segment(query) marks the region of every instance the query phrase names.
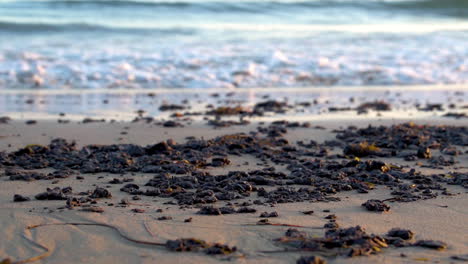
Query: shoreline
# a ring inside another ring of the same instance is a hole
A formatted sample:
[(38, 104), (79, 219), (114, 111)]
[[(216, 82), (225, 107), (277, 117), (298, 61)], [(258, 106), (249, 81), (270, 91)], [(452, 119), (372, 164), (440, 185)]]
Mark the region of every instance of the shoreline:
[[(468, 84), (464, 83), (458, 84), (439, 84), (417, 85), (408, 84), (406, 85), (349, 85), (343, 86), (337, 85), (327, 86), (329, 85), (296, 87), (263, 87), (241, 88), (157, 88), (153, 89), (149, 88), (127, 88), (123, 87), (117, 88), (107, 88), (103, 89), (87, 88), (79, 89), (81, 88), (53, 89), (44, 88), (30, 89), (6, 89), (0, 90), (0, 94), (35, 93), (39, 94), (44, 93), (70, 94), (91, 93), (130, 93), (189, 93), (227, 93), (231, 92), (242, 93), (248, 93), (253, 91), (264, 92), (302, 92), (306, 93), (315, 92), (327, 92), (342, 91), (359, 92), (372, 91), (381, 92), (383, 91), (388, 92), (399, 91), (397, 92), (408, 91), (431, 91), (435, 90), (452, 91), (466, 91), (468, 88)], [(225, 92), (219, 90), (221, 90), (228, 90)]]
[[(288, 108), (281, 112), (273, 115), (279, 118), (300, 118), (306, 120), (328, 119), (371, 117), (378, 115), (389, 118), (400, 118), (410, 116), (417, 119), (434, 117), (452, 113), (464, 115), (468, 115), (468, 96), (468, 87), (462, 86), (443, 86), (427, 86), (353, 87), (341, 88), (337, 87), (323, 88), (318, 87), (293, 89), (289, 88), (230, 89), (220, 91), (215, 89), (177, 89), (87, 90), (0, 90), (0, 111), (4, 117), (9, 115), (15, 119), (56, 119), (56, 118), (77, 120), (89, 117), (111, 119), (119, 121), (129, 121), (134, 118), (136, 111), (144, 111), (144, 115), (162, 119), (170, 118), (172, 114), (176, 113), (183, 118), (190, 118), (198, 121), (207, 112), (220, 107), (241, 107), (250, 112), (258, 103), (274, 101), (288, 104)], [(361, 111), (355, 116), (355, 109), (361, 105), (377, 102), (388, 104), (387, 109), (370, 109), (367, 114)], [(166, 105), (172, 105), (177, 109), (161, 109)], [(66, 113), (67, 117), (61, 115)]]

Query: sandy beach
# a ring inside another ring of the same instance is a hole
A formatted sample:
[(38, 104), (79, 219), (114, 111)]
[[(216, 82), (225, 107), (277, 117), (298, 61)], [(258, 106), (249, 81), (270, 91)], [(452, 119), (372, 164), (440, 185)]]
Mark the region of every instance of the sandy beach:
[(341, 264), (468, 263), (468, 58), (468, 0), (29, 0), (0, 0), (0, 231), (0, 264), (236, 263)]
[[(12, 263), (48, 252), (48, 256), (36, 263), (217, 263), (296, 263), (301, 256), (317, 256), (330, 263), (460, 263), (467, 258), (468, 242), (466, 237), (468, 214), (466, 189), (461, 186), (443, 184), (451, 194), (409, 202), (386, 202), (391, 210), (384, 212), (371, 212), (361, 205), (369, 199), (385, 200), (391, 197), (392, 187), (378, 184), (366, 194), (355, 190), (343, 191), (325, 197), (341, 198), (337, 201), (309, 201), (286, 203), (265, 202), (255, 204), (254, 200), (259, 200), (258, 186), (244, 198), (226, 201), (188, 205), (182, 205), (171, 197), (132, 195), (120, 190), (126, 183), (110, 184), (113, 179), (132, 178), (132, 183), (143, 187), (156, 173), (129, 172), (125, 173), (82, 173), (75, 171), (67, 178), (27, 181), (13, 180), (5, 173), (12, 167), (3, 165), (0, 180), (0, 219), (3, 237), (0, 247), (0, 259), (10, 258)], [(256, 131), (259, 124), (255, 122), (248, 125), (214, 129), (198, 121), (183, 128), (168, 128), (142, 122), (127, 122), (79, 124), (75, 122), (60, 124), (55, 121), (41, 121), (33, 125), (14, 120), (1, 125), (0, 151), (10, 153), (31, 144), (47, 146), (53, 138), (61, 138), (75, 142), (78, 149), (88, 145), (133, 144), (145, 146), (172, 139), (178, 144), (183, 143), (191, 136), (207, 140), (226, 135)], [(340, 249), (312, 250), (295, 250), (277, 241), (289, 228), (304, 232), (313, 238), (323, 237), (328, 228), (323, 227), (328, 223), (338, 223), (339, 228), (362, 227), (366, 233), (384, 237), (391, 228), (410, 229), (414, 234), (412, 241), (428, 240), (443, 241), (447, 247), (441, 251), (418, 246), (396, 246), (387, 241), (388, 245), (366, 256), (348, 257)], [(369, 118), (364, 120), (327, 120), (312, 122), (311, 127), (288, 128), (283, 138), (295, 146), (298, 141), (323, 143), (336, 140), (337, 131), (352, 125), (365, 129), (369, 124), (389, 126), (405, 123), (410, 119)], [(110, 225), (132, 239), (159, 243), (182, 238), (195, 238), (236, 247), (237, 251), (231, 254), (208, 255), (203, 252), (174, 252), (163, 246), (136, 243), (124, 238), (114, 229), (104, 226), (78, 226), (56, 225), (27, 229), (28, 226), (53, 223), (96, 223)], [(73, 188), (71, 196), (78, 197), (81, 192), (94, 191), (98, 186), (111, 192), (112, 198), (98, 198), (91, 204), (66, 208), (66, 200), (51, 201), (38, 200), (33, 197), (49, 188), (68, 186)], [(249, 172), (273, 166), (277, 172), (290, 173), (284, 164), (259, 160), (253, 155), (227, 155), (230, 163), (217, 167), (206, 167), (201, 170), (213, 175), (225, 175), (232, 171)], [(456, 146), (462, 153), (454, 157), (457, 163), (439, 168), (429, 168), (420, 166), (425, 160), (407, 161), (394, 157), (377, 157), (380, 161), (402, 166), (403, 172), (414, 168), (423, 175), (461, 173), (466, 177), (468, 161), (466, 146)], [(203, 215), (198, 212), (206, 205), (217, 207), (229, 206), (238, 209), (244, 207), (256, 209), (252, 213), (211, 215)], [(443, 118), (417, 119), (416, 124), (444, 125), (464, 127), (466, 133), (466, 121)], [(29, 202), (12, 202), (15, 194), (31, 197)], [(327, 156), (343, 153), (342, 147), (330, 148)], [(104, 212), (91, 212), (82, 210), (88, 206), (98, 206)], [(277, 212), (277, 217), (259, 218), (262, 212)], [(279, 225), (258, 225), (262, 218)], [(45, 173), (54, 172), (52, 168), (32, 170)], [(41, 248), (33, 243), (38, 243), (46, 248)], [(278, 187), (266, 186), (268, 190)], [(362, 157), (363, 161), (372, 158)]]

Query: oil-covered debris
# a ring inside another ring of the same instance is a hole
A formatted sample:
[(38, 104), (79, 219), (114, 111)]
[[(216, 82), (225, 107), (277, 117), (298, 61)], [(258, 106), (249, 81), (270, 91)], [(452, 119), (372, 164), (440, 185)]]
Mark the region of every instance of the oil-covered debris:
[(166, 248), (172, 251), (185, 252), (202, 252), (209, 255), (228, 255), (233, 253), (237, 251), (237, 247), (230, 247), (230, 246), (218, 243), (208, 243), (203, 240), (192, 238), (185, 238), (187, 239), (168, 240), (166, 243)]
[(432, 240), (419, 240), (413, 245), (418, 246), (433, 249), (439, 250), (443, 250), (447, 248), (447, 244), (445, 242)]
[[(206, 205), (251, 197), (255, 199), (257, 204), (276, 203), (339, 201), (334, 195), (340, 192), (354, 191), (366, 194), (379, 185), (390, 187), (393, 201), (406, 202), (433, 198), (439, 195), (450, 195), (443, 183), (467, 186), (466, 174), (454, 174), (449, 177), (433, 175), (424, 175), (413, 169), (403, 168), (377, 160), (381, 157), (404, 157), (403, 151), (416, 158), (423, 157), (426, 166), (443, 166), (455, 164), (454, 155), (464, 155), (456, 147), (466, 147), (468, 135), (465, 127), (436, 126), (420, 126), (410, 123), (385, 127), (350, 128), (337, 131), (337, 140), (320, 143), (313, 141), (289, 142), (285, 137), (290, 127), (304, 126), (300, 123), (278, 120), (267, 126), (258, 127), (257, 131), (220, 136), (209, 140), (190, 138), (184, 143), (177, 143), (172, 139), (144, 146), (132, 144), (90, 145), (78, 149), (74, 142), (68, 142), (62, 139), (54, 139), (48, 146), (30, 145), (9, 153), (0, 153), (0, 164), (8, 175), (22, 180), (58, 178), (67, 177), (78, 171), (82, 174), (99, 173), (127, 174), (139, 172), (155, 175), (144, 186), (116, 178), (110, 184), (126, 184), (119, 189), (131, 195), (169, 198), (181, 205)], [(259, 169), (251, 171), (233, 171), (215, 176), (209, 172), (210, 167), (231, 166), (233, 156), (248, 156), (261, 161)], [(254, 108), (271, 110), (288, 109), (287, 104), (274, 101), (258, 105)], [(53, 168), (55, 172), (48, 174), (29, 170)], [(343, 148), (343, 154), (331, 154), (335, 148)], [(281, 172), (267, 163), (285, 167)], [(97, 191), (91, 198), (107, 197)], [(441, 150), (439, 157), (432, 154), (437, 150)], [(358, 157), (369, 157), (365, 161)]]
[(388, 245), (385, 239), (379, 236), (367, 234), (364, 229), (359, 226), (354, 227), (330, 229), (326, 232), (324, 237), (320, 238), (312, 237), (304, 232), (301, 232), (295, 229), (290, 229), (286, 232), (285, 236), (276, 240), (277, 241), (284, 245), (306, 251), (315, 251), (319, 252), (328, 251), (332, 251), (337, 255), (347, 256), (352, 257), (352, 256), (369, 255), (380, 252), (381, 248), (386, 248)]
[(382, 201), (380, 200), (375, 199), (371, 199), (362, 204), (362, 206), (363, 206), (369, 211), (386, 212), (390, 210), (390, 206), (389, 206)]
[(6, 258), (2, 260), (1, 259), (0, 264), (13, 264), (13, 262), (10, 258)]
[(73, 173), (73, 171), (68, 169), (64, 170), (58, 170), (48, 174), (36, 172), (27, 171), (23, 171), (19, 170), (10, 169), (5, 171), (5, 176), (10, 176), (9, 179), (13, 181), (20, 181), (18, 180), (24, 181), (45, 180), (61, 179), (70, 177)]
[(245, 206), (240, 208), (235, 212), (239, 214), (246, 213), (255, 213), (258, 211), (254, 208), (248, 207)]
[(40, 193), (35, 196), (36, 199), (39, 200), (67, 200), (68, 198), (67, 193), (68, 195), (71, 191), (71, 187), (67, 187), (62, 189), (58, 187), (52, 188), (54, 189), (47, 188), (46, 192)]
[(440, 155), (440, 156), (430, 158), (429, 160), (430, 166), (428, 167), (435, 168), (442, 168), (446, 166), (451, 166), (457, 163), (457, 161), (452, 157), (447, 157), (449, 158)]
[(24, 124), (29, 125), (33, 125), (37, 124), (37, 120), (28, 120), (24, 122), (26, 123)]
[(11, 118), (7, 116), (0, 116), (0, 124), (8, 124), (11, 120)]
[(370, 144), (366, 141), (356, 144), (352, 144), (348, 145), (344, 148), (343, 153), (346, 155), (352, 155), (358, 157), (365, 157), (373, 155), (376, 156), (382, 155), (382, 153), (381, 149), (374, 144)]
[(457, 255), (451, 256), (451, 259), (456, 260), (462, 261), (464, 262), (468, 262), (468, 254), (463, 254), (465, 255)]
[(424, 146), (420, 147), (419, 146), (417, 153), (417, 157), (425, 159), (428, 159), (432, 157), (432, 154), (430, 148), (426, 147), (422, 147)]
[(233, 115), (248, 114), (252, 112), (243, 107), (239, 106), (232, 107), (226, 106), (221, 106), (217, 108), (207, 112), (206, 114), (209, 115), (226, 116)]
[(233, 120), (208, 120), (207, 125), (212, 126), (217, 128), (221, 128), (235, 126), (242, 126), (250, 124), (250, 121), (246, 120), (235, 121)]
[(235, 209), (230, 207), (226, 207), (216, 208), (212, 206), (203, 206), (198, 212), (198, 214), (207, 215), (218, 215), (229, 214), (233, 214), (237, 211)]
[(449, 112), (443, 115), (445, 117), (449, 117), (453, 118), (458, 119), (468, 118), (468, 117), (467, 113), (459, 112), (461, 113), (457, 112)]
[(157, 220), (162, 221), (170, 220), (174, 219), (170, 216), (160, 216), (162, 217), (158, 217)]
[(258, 194), (261, 197), (265, 197), (267, 203), (286, 203), (299, 202), (310, 201), (314, 202), (323, 201), (338, 201), (341, 199), (334, 197), (329, 197), (326, 195), (338, 192), (334, 188), (330, 186), (324, 185), (322, 190), (315, 190), (311, 188), (299, 188), (299, 189), (291, 187), (279, 187), (276, 189), (269, 192), (263, 189), (259, 189)]
[(255, 105), (253, 110), (253, 114), (262, 116), (265, 112), (284, 113), (289, 109), (293, 107), (289, 105), (285, 102), (276, 101), (272, 100), (267, 100), (269, 101), (260, 102)]
[(156, 123), (159, 125), (163, 125), (161, 126), (171, 128), (179, 127), (183, 127), (185, 126), (181, 123), (176, 121), (170, 120), (166, 121), (160, 123)]
[(440, 250), (444, 250), (447, 246), (444, 242), (429, 240), (421, 240), (414, 243), (411, 242), (414, 236), (413, 231), (396, 228), (391, 229), (385, 236), (381, 236), (367, 233), (361, 226), (354, 227), (329, 229), (325, 232), (324, 237), (311, 236), (305, 232), (294, 229), (288, 229), (284, 236), (275, 240), (280, 244), (284, 246), (288, 249), (293, 248), (301, 251), (314, 252), (328, 256), (343, 256), (347, 257), (366, 256), (380, 253), (383, 248), (416, 246)]
[(223, 157), (224, 158), (213, 158), (211, 163), (210, 165), (214, 167), (221, 167), (227, 165), (228, 165), (232, 162), (227, 158)]
[(334, 106), (327, 108), (331, 112), (352, 111), (357, 111), (358, 114), (363, 114), (368, 113), (369, 110), (378, 111), (391, 111), (392, 109), (391, 104), (383, 101), (374, 101), (372, 102), (365, 102), (361, 104), (356, 107), (344, 106), (340, 107)]
[(452, 185), (459, 185), (463, 187), (468, 189), (468, 173), (456, 172), (451, 172), (453, 173), (446, 174), (442, 174), (432, 175), (432, 178), (439, 180), (437, 181), (445, 182)]
[(264, 218), (268, 218), (277, 217), (280, 215), (275, 211), (269, 213), (268, 212), (264, 212), (260, 214), (260, 217)]
[[(468, 144), (468, 133), (466, 127), (439, 126), (421, 126), (410, 123), (385, 127), (350, 128), (335, 131), (337, 139), (319, 143), (309, 139), (293, 144), (285, 136), (289, 131), (301, 127), (310, 127), (311, 124), (278, 120), (267, 126), (259, 126), (256, 131), (221, 136), (208, 140), (191, 137), (184, 143), (167, 140), (144, 146), (132, 144), (90, 145), (78, 148), (75, 143), (60, 139), (53, 139), (49, 145), (30, 145), (13, 152), (0, 152), (0, 165), (10, 179), (24, 181), (62, 179), (79, 172), (83, 175), (94, 173), (109, 173), (123, 176), (104, 180), (108, 184), (119, 184), (120, 191), (131, 196), (114, 205), (125, 209), (127, 213), (146, 213), (144, 209), (130, 207), (134, 205), (146, 206), (146, 204), (132, 204), (128, 199), (138, 200), (145, 195), (147, 200), (163, 198), (166, 204), (177, 204), (182, 208), (197, 208), (199, 215), (223, 215), (249, 213), (263, 218), (256, 224), (294, 227), (290, 225), (272, 223), (270, 217), (279, 217), (277, 212), (264, 212), (264, 207), (259, 215), (256, 206), (300, 202), (332, 202), (341, 200), (334, 195), (344, 192), (366, 193), (381, 185), (390, 190), (391, 198), (384, 200), (369, 200), (361, 205), (370, 211), (384, 212), (391, 209), (384, 201), (407, 202), (434, 198), (440, 195), (452, 195), (444, 184), (458, 185), (468, 188), (468, 174), (464, 172), (452, 172), (448, 170), (440, 174), (425, 175), (412, 168), (398, 166), (378, 160), (382, 157), (402, 158), (436, 168), (456, 165), (458, 157), (466, 154), (465, 148)], [(318, 255), (361, 256), (376, 254), (383, 248), (415, 246), (441, 250), (448, 246), (444, 242), (429, 240), (414, 241), (415, 235), (411, 230), (395, 228), (380, 236), (366, 233), (362, 227), (340, 228), (335, 214), (326, 215), (325, 237), (311, 236), (297, 229), (290, 229), (277, 242), (289, 248), (313, 252)], [(99, 199), (112, 197), (110, 191), (101, 187), (74, 195), (70, 187), (64, 188), (55, 187), (35, 196), (39, 200), (66, 200), (66, 208), (88, 212), (103, 213), (104, 209), (94, 204), (105, 202)], [(199, 251), (208, 254), (229, 255), (237, 250), (226, 245), (209, 243), (195, 239), (179, 239), (166, 242), (167, 248), (173, 251)], [(286, 102), (268, 101), (254, 105), (253, 111), (239, 108), (216, 108), (210, 112), (215, 116), (230, 115), (262, 115), (267, 112), (284, 112), (291, 108)], [(248, 171), (231, 171), (218, 174), (212, 172), (213, 167), (229, 167), (237, 163), (236, 157), (247, 157), (257, 160), (257, 169)], [(128, 180), (123, 175), (131, 173), (146, 173), (153, 177), (145, 182)], [(326, 263), (317, 256), (299, 258), (298, 263)], [(367, 105), (363, 111), (370, 109), (384, 111), (385, 105)], [(28, 201), (28, 197), (14, 195), (14, 201)], [(161, 216), (153, 218), (161, 221), (171, 220), (171, 216)], [(52, 173), (32, 171), (37, 169), (55, 169)], [(217, 125), (222, 126), (224, 121), (216, 118)], [(171, 106), (163, 110), (181, 110)], [(166, 121), (169, 128), (176, 121)], [(309, 215), (315, 213), (309, 210), (302, 213)], [(184, 222), (189, 223), (193, 218), (187, 218)], [(106, 206), (114, 206), (110, 201)]]
[(418, 106), (417, 107), (418, 110), (421, 111), (444, 111), (443, 105), (439, 103), (427, 103), (424, 107)]
[(368, 110), (381, 111), (389, 111), (393, 108), (391, 108), (391, 104), (388, 103), (383, 101), (375, 101), (373, 102), (366, 102), (361, 104), (357, 107), (357, 111), (360, 113), (367, 112)]
[(366, 128), (355, 129), (357, 128), (351, 128), (339, 131), (336, 137), (348, 143), (365, 142), (373, 142), (375, 147), (380, 148), (383, 153), (386, 153), (385, 156), (398, 156), (399, 152), (413, 149), (417, 150), (421, 147), (433, 149), (443, 149), (454, 145), (461, 146), (468, 146), (468, 128), (465, 126), (451, 126), (441, 125), (437, 126), (425, 125), (417, 125), (413, 123), (405, 123), (403, 124), (388, 126), (369, 126)]
[(9, 170), (5, 172), (5, 175), (10, 176), (9, 179), (12, 181), (16, 181), (20, 180), (25, 181), (32, 181), (46, 178), (46, 174), (36, 172), (16, 171)]
[(72, 209), (75, 207), (85, 206), (89, 206), (89, 204), (94, 203), (95, 200), (90, 198), (91, 197), (71, 197), (71, 196), (67, 198), (66, 207), (66, 208), (71, 209)]
[(351, 107), (338, 107), (332, 106), (334, 107), (329, 107), (328, 110), (330, 112), (337, 112), (350, 111), (354, 109)]
[(104, 211), (104, 209), (102, 207), (94, 206), (87, 206), (83, 207), (79, 210), (82, 211), (86, 212), (103, 213)]
[(15, 194), (13, 198), (13, 201), (16, 202), (23, 202), (30, 201), (30, 198), (19, 194)]
[(204, 206), (197, 212), (198, 214), (207, 215), (217, 215), (234, 214), (251, 213), (255, 213), (257, 210), (253, 208), (247, 207), (242, 207), (236, 210), (235, 208), (231, 207), (222, 207), (218, 208), (211, 206)]
[(308, 257), (303, 257), (299, 258), (296, 262), (296, 264), (327, 264), (327, 262), (323, 259), (317, 256), (306, 256)]
[(107, 121), (104, 119), (98, 119), (88, 118), (84, 118), (82, 121), (83, 124), (92, 123), (102, 123)]
[(186, 106), (182, 105), (174, 104), (164, 104), (159, 107), (160, 112), (161, 111), (173, 111), (182, 110), (186, 109)]
[(410, 230), (407, 229), (393, 228), (387, 234), (388, 237), (391, 237), (400, 238), (404, 240), (409, 240), (413, 238), (414, 237), (414, 233)]
[(97, 187), (90, 196), (92, 198), (110, 198), (112, 197), (111, 193), (107, 189), (99, 187)]

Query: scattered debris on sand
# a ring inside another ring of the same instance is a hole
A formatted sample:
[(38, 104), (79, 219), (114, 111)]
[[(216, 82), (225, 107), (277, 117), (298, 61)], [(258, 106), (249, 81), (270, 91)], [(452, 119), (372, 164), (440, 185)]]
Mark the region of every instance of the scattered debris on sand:
[[(328, 256), (342, 256), (346, 257), (367, 256), (380, 253), (383, 248), (400, 247), (409, 247), (413, 246), (422, 247), (439, 250), (444, 250), (447, 246), (444, 242), (429, 240), (420, 240), (416, 242), (411, 242), (414, 236), (413, 232), (409, 230), (404, 230), (396, 228), (390, 230), (387, 235), (381, 236), (369, 234), (360, 226), (345, 228), (333, 228), (326, 231), (324, 237), (320, 237), (312, 236), (304, 232), (297, 229), (288, 229), (284, 236), (275, 240), (279, 244), (286, 247), (285, 252), (289, 252), (291, 248), (298, 251), (311, 252), (316, 252), (320, 255), (324, 254)], [(280, 251), (274, 251), (269, 253), (282, 252)]]
[[(47, 145), (28, 145), (12, 152), (0, 152), (0, 165), (6, 180), (31, 182), (42, 180), (51, 180), (50, 185), (75, 174), (82, 183), (90, 174), (103, 173), (112, 175), (82, 192), (74, 192), (72, 187), (54, 187), (33, 196), (38, 200), (64, 200), (66, 205), (61, 208), (89, 213), (105, 213), (103, 205), (123, 208), (127, 214), (145, 216), (155, 212), (151, 207), (133, 208), (146, 206), (146, 199), (164, 199), (164, 204), (175, 205), (200, 215), (216, 216), (238, 214), (253, 214), (257, 225), (292, 227), (276, 242), (288, 249), (312, 252), (317, 255), (300, 257), (296, 263), (326, 263), (322, 254), (351, 257), (377, 254), (384, 248), (415, 246), (439, 250), (447, 248), (447, 243), (431, 240), (420, 240), (413, 242), (415, 235), (411, 230), (395, 228), (380, 236), (366, 233), (361, 226), (341, 228), (336, 214), (326, 214), (326, 224), (317, 228), (326, 230), (323, 237), (312, 236), (298, 229), (304, 227), (283, 223), (277, 223), (271, 218), (282, 219), (278, 213), (264, 207), (286, 203), (309, 202), (313, 203), (341, 201), (337, 193), (349, 192), (368, 193), (383, 186), (389, 190), (390, 197), (384, 200), (370, 199), (361, 204), (366, 210), (376, 212), (389, 212), (391, 207), (386, 202), (409, 202), (453, 195), (446, 185), (454, 185), (468, 189), (468, 173), (462, 172), (423, 174), (413, 165), (400, 166), (393, 163), (385, 162), (380, 158), (390, 158), (407, 162), (417, 162), (430, 168), (443, 168), (457, 164), (457, 160), (467, 154), (468, 130), (466, 126), (418, 125), (411, 123), (388, 126), (370, 126), (363, 128), (350, 127), (334, 131), (336, 139), (319, 143), (312, 140), (293, 143), (286, 136), (289, 130), (311, 127), (311, 124), (278, 120), (248, 133), (229, 134), (209, 139), (188, 138), (186, 142), (180, 143), (170, 139), (144, 146), (133, 144), (89, 145), (78, 148), (75, 142), (70, 142), (63, 139), (54, 139)], [(187, 251), (200, 252), (212, 255), (228, 255), (237, 251), (236, 247), (190, 238), (173, 240), (160, 244), (172, 251)], [(208, 113), (216, 116), (233, 115), (262, 115), (268, 112), (281, 112), (291, 110), (287, 102), (267, 101), (256, 104), (252, 110), (241, 108), (215, 108)], [(249, 157), (258, 161), (256, 168), (245, 170), (231, 170), (213, 174), (216, 169), (238, 165), (237, 157)], [(364, 110), (386, 111), (388, 106), (380, 102), (362, 105)], [(165, 225), (178, 221), (177, 217), (159, 214), (154, 219)], [(14, 202), (30, 201), (29, 197), (17, 194), (12, 197)], [(182, 110), (185, 106), (167, 105), (161, 111)], [(214, 126), (234, 125), (228, 121), (216, 120)], [(166, 127), (178, 127), (178, 122), (167, 121), (161, 124)], [(128, 197), (114, 202), (117, 191)], [(303, 215), (316, 215), (313, 210), (304, 209)], [(182, 221), (188, 226), (194, 220), (190, 217)], [(136, 173), (146, 174), (143, 183)], [(156, 211), (158, 213), (167, 212), (166, 208)]]

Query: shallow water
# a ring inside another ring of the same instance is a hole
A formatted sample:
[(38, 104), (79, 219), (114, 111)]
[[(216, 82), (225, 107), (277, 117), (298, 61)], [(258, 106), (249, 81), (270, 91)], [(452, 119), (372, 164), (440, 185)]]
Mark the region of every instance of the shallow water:
[(422, 84), (459, 84), (468, 82), (468, 45), (468, 2), (461, 0), (247, 0), (240, 1), (190, 0), (0, 0), (0, 87), (5, 88), (108, 88), (119, 87), (148, 88), (205, 88), (326, 86)]
[[(175, 104), (185, 106), (185, 110), (175, 111), (180, 113), (191, 112), (199, 112), (204, 113), (212, 109), (207, 107), (210, 103), (213, 107), (224, 106), (241, 106), (252, 109), (256, 103), (271, 100), (284, 101), (295, 108), (281, 115), (268, 115), (262, 118), (253, 118), (253, 120), (264, 120), (285, 118), (289, 120), (300, 120), (355, 119), (373, 117), (380, 115), (386, 118), (427, 118), (441, 116), (448, 112), (468, 113), (468, 99), (467, 86), (456, 85), (454, 86), (415, 86), (403, 87), (399, 86), (373, 87), (332, 87), (316, 88), (304, 87), (283, 89), (279, 88), (251, 88), (239, 89), (234, 92), (228, 90), (210, 89), (159, 89), (155, 90), (137, 89), (53, 90), (0, 90), (0, 113), (16, 119), (60, 119), (80, 121), (85, 117), (102, 118), (108, 120), (128, 121), (136, 118), (138, 110), (144, 110), (144, 116), (149, 116), (160, 120), (169, 118), (174, 111), (163, 112), (159, 110), (160, 106), (166, 104)], [(350, 107), (355, 108), (363, 102), (383, 101), (390, 103), (392, 107), (392, 112), (372, 112), (367, 115), (356, 115), (356, 111), (329, 111), (334, 107), (339, 108)], [(418, 111), (417, 108), (423, 108), (428, 104), (442, 104), (444, 111)], [(191, 119), (200, 121), (204, 116), (186, 115)], [(65, 118), (59, 115), (65, 113)], [(310, 103), (305, 106), (301, 103)]]

